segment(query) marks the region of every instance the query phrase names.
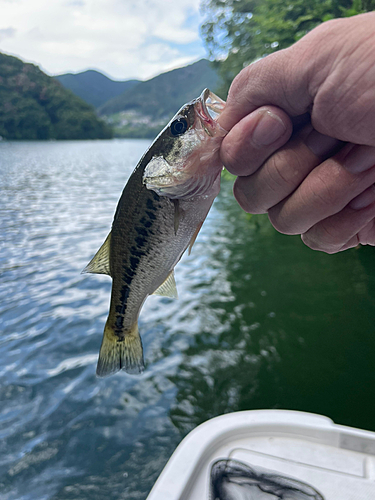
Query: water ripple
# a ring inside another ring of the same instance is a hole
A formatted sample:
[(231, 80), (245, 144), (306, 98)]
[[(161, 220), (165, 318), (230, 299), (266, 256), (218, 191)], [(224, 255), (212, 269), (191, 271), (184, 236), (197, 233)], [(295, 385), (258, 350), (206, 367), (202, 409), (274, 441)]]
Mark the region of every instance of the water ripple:
[(327, 257), (304, 249), (299, 240), (278, 235), (264, 218), (248, 219), (233, 201), (230, 182), (225, 184), (195, 243), (191, 257), (185, 255), (175, 271), (180, 300), (150, 296), (141, 313), (139, 325), (145, 350), (146, 370), (139, 378), (122, 373), (104, 380), (95, 378), (95, 367), (110, 299), (111, 280), (106, 276), (80, 274), (108, 234), (116, 204), (128, 176), (147, 147), (147, 140), (29, 143), (0, 143), (0, 488), (2, 500), (144, 499), (176, 445), (191, 428), (214, 415), (249, 408), (284, 407), (325, 413), (339, 422), (371, 428), (374, 406), (367, 396), (375, 389), (373, 328), (375, 271), (372, 248)]

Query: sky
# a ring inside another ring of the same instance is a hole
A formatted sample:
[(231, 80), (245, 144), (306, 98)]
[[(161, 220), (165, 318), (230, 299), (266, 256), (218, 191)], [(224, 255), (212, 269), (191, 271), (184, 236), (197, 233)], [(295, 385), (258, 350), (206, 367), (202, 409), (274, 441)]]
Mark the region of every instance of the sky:
[(50, 76), (70, 72), (74, 73), (90, 69), (96, 69), (117, 80), (135, 78), (144, 80), (168, 70), (183, 66), (208, 56), (198, 31), (203, 19), (199, 9), (201, 0), (0, 0), (0, 51), (36, 64)]

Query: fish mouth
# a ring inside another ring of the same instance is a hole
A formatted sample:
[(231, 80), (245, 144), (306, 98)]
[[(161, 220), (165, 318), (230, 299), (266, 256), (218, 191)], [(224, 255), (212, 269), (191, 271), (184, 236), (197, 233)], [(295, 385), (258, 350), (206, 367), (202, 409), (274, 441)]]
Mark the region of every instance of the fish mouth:
[(200, 96), (197, 100), (197, 113), (199, 117), (203, 127), (207, 134), (211, 136), (216, 135), (215, 132), (218, 128), (222, 129), (217, 122), (217, 120), (221, 113), (224, 109), (226, 103), (222, 99), (206, 88), (203, 91)]
[(216, 121), (219, 116), (224, 109), (226, 103), (222, 99), (206, 88), (203, 91), (200, 97), (200, 101), (202, 106), (202, 110), (206, 117), (207, 118), (211, 119)]

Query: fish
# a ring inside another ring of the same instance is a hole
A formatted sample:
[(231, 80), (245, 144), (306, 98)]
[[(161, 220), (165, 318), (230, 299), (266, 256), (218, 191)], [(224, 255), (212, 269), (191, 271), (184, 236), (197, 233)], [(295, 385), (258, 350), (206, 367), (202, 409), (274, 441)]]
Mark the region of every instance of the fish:
[(174, 268), (186, 250), (190, 251), (214, 200), (220, 191), (220, 175), (223, 167), (219, 153), (221, 143), (227, 132), (218, 124), (218, 119), (225, 106), (225, 101), (205, 88), (200, 96), (183, 106), (160, 133), (139, 161), (125, 186), (116, 209), (111, 230), (103, 244), (83, 271), (85, 273), (107, 274), (113, 279), (109, 312), (105, 326), (96, 371), (97, 377), (106, 377), (122, 370), (132, 374), (142, 373), (144, 369), (144, 360), (142, 343), (138, 328), (138, 318), (144, 302), (148, 296), (153, 294), (174, 298), (178, 297), (174, 275)]

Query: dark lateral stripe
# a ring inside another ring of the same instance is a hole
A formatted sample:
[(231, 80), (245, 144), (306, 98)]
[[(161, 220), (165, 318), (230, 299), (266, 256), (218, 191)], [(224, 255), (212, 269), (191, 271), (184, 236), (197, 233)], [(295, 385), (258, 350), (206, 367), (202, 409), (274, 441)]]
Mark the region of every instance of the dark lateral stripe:
[(138, 235), (135, 239), (135, 243), (136, 243), (138, 247), (143, 247), (146, 243), (147, 242), (146, 238), (139, 236)]
[(133, 245), (130, 249), (131, 254), (134, 256), (139, 258), (145, 255), (145, 252), (140, 250), (140, 249), (134, 246)]
[(149, 198), (148, 197), (146, 204), (147, 208), (151, 210), (156, 210), (156, 208), (151, 199)]
[(127, 303), (128, 298), (130, 293), (130, 289), (128, 285), (124, 284), (121, 290), (120, 295), (120, 303), (116, 305), (115, 311), (116, 309), (115, 325), (114, 332), (117, 337), (123, 337), (124, 316), (126, 311)]
[(128, 276), (133, 278), (135, 275), (135, 271), (130, 268), (127, 261), (123, 263), (122, 268), (123, 270), (125, 275), (129, 275)]
[(137, 257), (131, 256), (130, 259), (130, 264), (132, 269), (136, 269), (140, 261), (141, 260)]
[(135, 275), (136, 274), (134, 270), (133, 271), (130, 267), (126, 266), (123, 266), (124, 270), (124, 274), (130, 277), (131, 278), (133, 278)]
[[(124, 315), (126, 310), (127, 301), (130, 293), (130, 289), (128, 285), (124, 284), (121, 290), (119, 303), (116, 306), (116, 313), (121, 314), (119, 315)], [(118, 316), (116, 316), (116, 326), (118, 321)]]
[(130, 285), (133, 279), (133, 277), (126, 275), (123, 276), (123, 280), (126, 284)]
[[(125, 283), (122, 288), (121, 290), (120, 301), (123, 307), (126, 306), (126, 303), (130, 293), (130, 288)], [(124, 311), (122, 314), (124, 314), (125, 310)]]
[(146, 210), (146, 213), (148, 217), (152, 220), (156, 220), (156, 217), (154, 213), (148, 210)]
[(146, 228), (148, 228), (152, 226), (152, 221), (151, 221), (146, 217), (144, 215), (144, 218), (143, 216), (141, 220), (140, 218), (140, 223)]
[(115, 326), (116, 330), (121, 330), (123, 327), (124, 317), (121, 315), (117, 315), (116, 318), (115, 322)]
[(148, 232), (146, 228), (144, 227), (137, 226), (136, 225), (135, 230), (138, 234), (146, 237), (148, 236)]

